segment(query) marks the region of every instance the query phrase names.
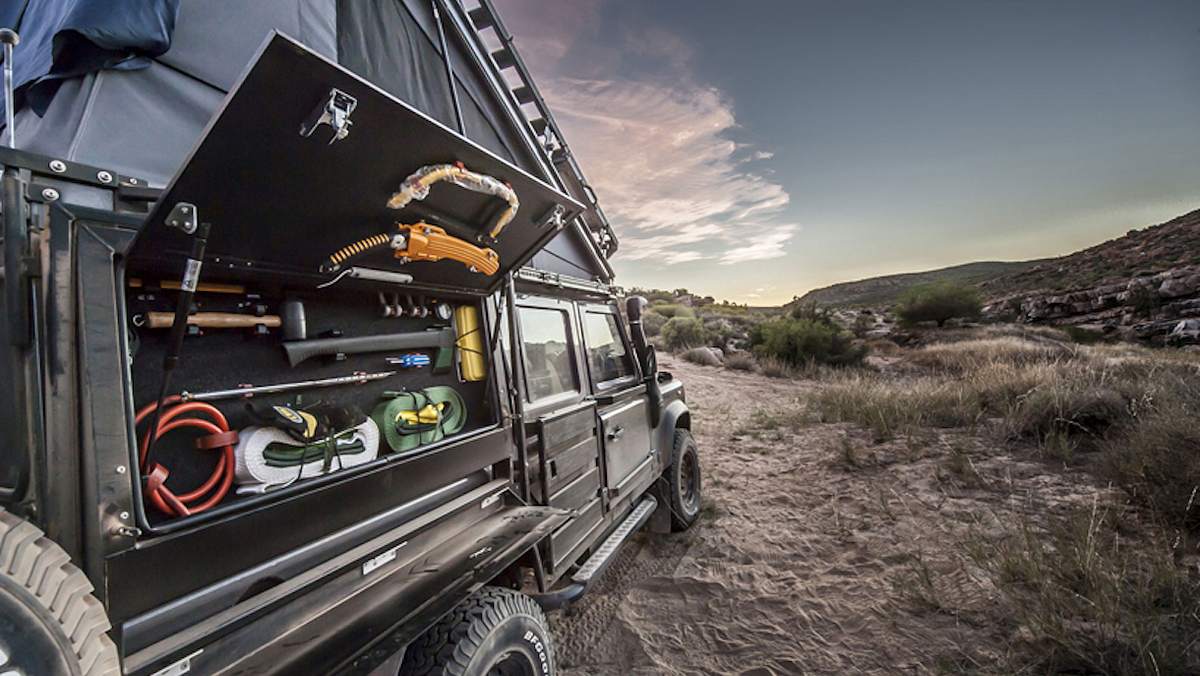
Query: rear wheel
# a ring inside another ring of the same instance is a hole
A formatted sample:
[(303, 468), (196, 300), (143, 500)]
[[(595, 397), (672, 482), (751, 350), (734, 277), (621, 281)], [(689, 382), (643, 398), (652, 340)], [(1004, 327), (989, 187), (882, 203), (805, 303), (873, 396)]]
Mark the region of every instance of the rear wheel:
[(93, 587), (81, 571), (71, 564), (67, 553), (31, 524), (0, 509), (0, 674), (96, 676), (121, 673), (117, 651), (107, 632), (110, 627), (103, 605), (90, 593)]
[(470, 597), (408, 646), (399, 673), (403, 676), (548, 676), (554, 673), (552, 645), (545, 617), (541, 609), (530, 597), (512, 590), (495, 587), (485, 587)]
[(684, 428), (675, 431), (672, 462), (667, 471), (669, 490), (668, 498), (671, 510), (672, 529), (678, 532), (686, 530), (692, 526), (698, 518), (701, 508), (702, 497), (701, 488), (701, 469), (696, 445), (689, 431)]

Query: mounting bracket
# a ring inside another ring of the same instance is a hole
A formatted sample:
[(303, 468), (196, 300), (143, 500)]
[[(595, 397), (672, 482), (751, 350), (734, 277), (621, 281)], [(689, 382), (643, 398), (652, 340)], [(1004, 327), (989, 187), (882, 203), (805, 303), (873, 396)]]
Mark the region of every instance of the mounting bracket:
[(332, 127), (333, 135), (328, 143), (332, 144), (347, 137), (352, 125), (350, 117), (357, 105), (357, 99), (333, 87), (324, 102), (317, 106), (301, 126), (300, 133), (302, 137), (310, 137), (316, 129), (323, 124)]

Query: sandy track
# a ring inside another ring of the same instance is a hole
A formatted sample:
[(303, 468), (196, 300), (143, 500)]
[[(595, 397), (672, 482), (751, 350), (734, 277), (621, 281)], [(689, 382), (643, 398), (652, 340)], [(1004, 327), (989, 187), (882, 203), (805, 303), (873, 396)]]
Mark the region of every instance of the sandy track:
[[(705, 473), (705, 511), (691, 532), (671, 536), (640, 535), (574, 610), (553, 617), (561, 666), (567, 674), (680, 674), (925, 673), (985, 660), (998, 638), (986, 622), (972, 621), (973, 610), (989, 603), (991, 589), (970, 574), (954, 546), (969, 527), (986, 529), (1021, 514), (1042, 515), (1092, 500), (1100, 491), (1078, 473), (1066, 474), (983, 447), (981, 439), (944, 433), (920, 440), (875, 445), (862, 433), (846, 425), (808, 424), (770, 428), (780, 412), (800, 411), (816, 382), (782, 380), (690, 364), (664, 356), (662, 366), (684, 380)], [(946, 471), (950, 449), (969, 459), (967, 474)]]

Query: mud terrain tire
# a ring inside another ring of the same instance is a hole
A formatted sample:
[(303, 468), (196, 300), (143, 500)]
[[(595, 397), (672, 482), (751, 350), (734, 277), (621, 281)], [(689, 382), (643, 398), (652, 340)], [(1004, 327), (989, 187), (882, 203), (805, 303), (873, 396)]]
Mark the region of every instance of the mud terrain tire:
[(104, 607), (91, 593), (93, 586), (82, 572), (71, 564), (67, 553), (32, 524), (0, 509), (0, 673), (34, 674), (83, 676), (120, 675), (118, 651), (107, 633), (110, 626)]
[(697, 447), (689, 431), (685, 429), (679, 429), (675, 431), (671, 464), (666, 471), (669, 488), (667, 497), (670, 507), (672, 530), (678, 532), (687, 530), (695, 523), (699, 516), (702, 502), (701, 483), (701, 470)]
[(555, 673), (552, 644), (545, 616), (539, 606), (529, 597), (516, 591), (497, 587), (484, 587), (462, 603), (408, 646), (399, 672), (402, 676), (550, 676)]

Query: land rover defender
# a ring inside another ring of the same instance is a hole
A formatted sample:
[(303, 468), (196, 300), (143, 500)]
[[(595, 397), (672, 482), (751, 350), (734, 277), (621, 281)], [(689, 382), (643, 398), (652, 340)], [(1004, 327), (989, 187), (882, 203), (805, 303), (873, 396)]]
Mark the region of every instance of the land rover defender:
[(659, 369), (640, 322), (645, 300), (621, 297), (608, 262), (618, 240), (490, 0), (276, 0), (265, 2), (25, 0), (0, 10), (10, 84), (0, 155), (4, 261), (0, 287), (0, 671), (4, 674), (553, 674), (556, 656), (543, 613), (575, 602), (634, 532), (686, 530), (700, 513), (700, 464), (681, 383)]

